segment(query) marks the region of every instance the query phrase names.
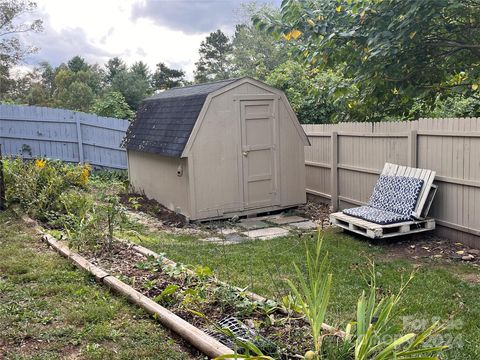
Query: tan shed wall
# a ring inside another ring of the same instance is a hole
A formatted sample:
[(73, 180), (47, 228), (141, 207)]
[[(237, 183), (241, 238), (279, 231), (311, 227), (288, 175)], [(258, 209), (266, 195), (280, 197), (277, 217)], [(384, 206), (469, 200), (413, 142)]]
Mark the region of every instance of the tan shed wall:
[(246, 83), (215, 97), (211, 100), (200, 128), (197, 134), (189, 156), (192, 160), (192, 172), (193, 186), (195, 214), (194, 218), (223, 216), (224, 213), (241, 211), (243, 207), (243, 188), (241, 188), (241, 167), (239, 155), (241, 144), (241, 134), (240, 123), (234, 97), (238, 95), (259, 94), (271, 94), (251, 84)]
[(358, 123), (348, 123), (333, 125), (303, 125), (313, 146), (305, 148), (307, 179), (306, 189), (308, 193), (328, 199), (334, 207), (345, 208), (366, 203), (385, 162), (430, 169), (436, 171), (436, 183), (439, 187), (429, 215), (436, 219), (438, 233), (455, 241), (459, 241), (480, 248), (480, 118), (470, 119), (422, 119), (410, 122)]
[[(178, 212), (189, 218), (191, 214), (188, 193), (188, 163), (186, 159), (171, 158), (155, 154), (140, 152), (129, 150), (128, 155), (129, 181), (136, 192), (143, 193), (149, 198), (155, 199), (162, 204), (171, 210)], [(183, 168), (183, 176), (177, 176), (177, 169), (180, 164)]]
[(285, 104), (283, 100), (280, 100), (279, 105), (280, 144), (278, 144), (280, 155), (280, 196), (281, 206), (287, 206), (301, 204), (306, 202), (305, 181), (305, 176), (306, 170), (304, 165), (305, 157), (305, 150), (309, 146), (305, 146), (299, 136), (296, 128), (294, 124), (295, 119), (290, 118), (290, 115), (287, 109), (288, 104)]
[[(241, 127), (238, 109), (238, 102), (234, 101), (236, 96), (249, 95), (277, 95), (269, 91), (250, 83), (245, 83), (212, 98), (188, 156), (191, 160), (190, 165), (190, 171), (192, 182), (189, 187), (192, 194), (192, 209), (196, 209), (192, 215), (192, 219), (223, 216), (229, 213), (237, 213), (243, 210), (243, 198), (241, 152)], [(286, 109), (286, 105), (279, 100), (280, 108), (279, 115), (277, 120), (280, 126), (280, 143), (276, 145), (280, 155), (280, 171), (279, 186), (281, 207), (287, 207), (305, 202), (304, 170), (304, 145), (293, 124)]]

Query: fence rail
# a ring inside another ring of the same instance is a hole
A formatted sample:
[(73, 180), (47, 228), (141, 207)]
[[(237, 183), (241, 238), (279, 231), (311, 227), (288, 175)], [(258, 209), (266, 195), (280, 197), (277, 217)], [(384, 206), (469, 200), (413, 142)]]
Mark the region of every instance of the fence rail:
[(121, 142), (129, 125), (128, 120), (104, 117), (68, 110), (32, 106), (0, 105), (0, 143), (3, 149), (4, 155), (19, 156), (26, 158), (43, 157), (78, 163), (87, 162), (94, 166), (117, 169), (127, 169), (126, 151), (120, 147)]
[(455, 241), (459, 241), (480, 248), (480, 117), (466, 119), (422, 119), (410, 122), (364, 123), (346, 123), (331, 125), (303, 125), (312, 145), (305, 149), (307, 193), (320, 197), (331, 203), (334, 210), (365, 204), (386, 161), (407, 166), (431, 169), (437, 171), (436, 182), (439, 187), (430, 215), (436, 219), (439, 226), (438, 233)]

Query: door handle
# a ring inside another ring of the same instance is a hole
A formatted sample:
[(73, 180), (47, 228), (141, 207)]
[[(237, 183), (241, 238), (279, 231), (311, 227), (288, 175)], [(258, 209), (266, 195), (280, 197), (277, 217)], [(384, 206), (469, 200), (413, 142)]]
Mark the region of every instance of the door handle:
[(247, 151), (243, 151), (242, 154), (245, 158), (246, 157), (248, 156), (248, 152)]

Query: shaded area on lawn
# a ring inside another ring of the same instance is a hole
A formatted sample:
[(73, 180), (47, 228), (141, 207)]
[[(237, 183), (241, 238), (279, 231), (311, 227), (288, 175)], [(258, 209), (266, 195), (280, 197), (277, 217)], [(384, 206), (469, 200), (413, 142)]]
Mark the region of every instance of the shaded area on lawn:
[(92, 278), (78, 270), (39, 241), (35, 234), (9, 212), (0, 212), (0, 358), (11, 359), (58, 359), (62, 358), (89, 359), (186, 359), (203, 358), (199, 355), (194, 356), (169, 332), (156, 323), (143, 312), (95, 283)]

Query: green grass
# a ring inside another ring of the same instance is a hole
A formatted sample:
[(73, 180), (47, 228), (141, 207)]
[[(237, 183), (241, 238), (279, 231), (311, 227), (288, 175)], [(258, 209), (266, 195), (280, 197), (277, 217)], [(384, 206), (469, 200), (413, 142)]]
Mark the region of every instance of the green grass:
[(146, 316), (142, 310), (138, 309), (94, 282), (92, 278), (75, 268), (66, 260), (47, 248), (30, 229), (26, 229), (24, 225), (9, 212), (0, 212), (0, 359), (190, 359), (195, 358), (172, 334)]
[[(405, 309), (403, 320), (405, 326), (411, 331), (424, 329), (438, 319), (447, 319), (452, 315), (451, 326), (442, 336), (452, 346), (444, 358), (449, 359), (475, 360), (480, 359), (480, 304), (479, 300), (480, 285), (460, 280), (462, 275), (475, 273), (480, 276), (478, 269), (472, 266), (434, 261), (418, 260), (414, 263), (408, 259), (387, 259), (385, 255), (386, 249), (330, 229), (324, 236), (324, 250), (328, 251), (333, 269), (333, 288), (330, 305), (327, 312), (327, 322), (344, 328), (345, 324), (354, 319), (356, 302), (361, 293), (367, 286), (362, 276), (368, 268), (369, 259), (375, 260), (378, 288), (385, 294), (398, 290), (402, 277), (408, 277), (411, 271), (418, 267), (416, 277), (405, 293), (401, 306)], [(278, 299), (287, 292), (287, 288), (284, 279), (294, 277), (293, 261), (302, 266), (304, 262), (304, 240), (294, 236), (266, 241), (252, 241), (234, 245), (223, 246), (200, 241), (192, 236), (173, 235), (160, 232), (149, 232), (143, 228), (141, 238), (130, 236), (131, 240), (141, 243), (155, 251), (166, 253), (167, 257), (184, 264), (209, 266), (220, 279), (239, 286), (246, 287), (262, 295)]]

